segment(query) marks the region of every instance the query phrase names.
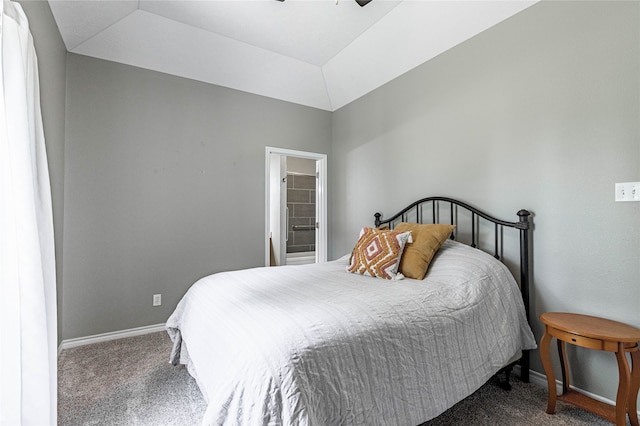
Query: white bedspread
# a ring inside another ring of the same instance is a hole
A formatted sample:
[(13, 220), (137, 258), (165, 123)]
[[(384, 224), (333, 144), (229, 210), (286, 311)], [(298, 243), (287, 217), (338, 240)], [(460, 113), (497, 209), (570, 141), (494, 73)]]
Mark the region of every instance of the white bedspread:
[(208, 404), (203, 425), (417, 425), (438, 415), (476, 390), (522, 349), (535, 349), (535, 341), (527, 323), (519, 290), (509, 271), (488, 254), (449, 240), (441, 248), (424, 280), (391, 281), (352, 274), (345, 271), (347, 258), (323, 264), (250, 269), (211, 275), (196, 282), (181, 301), (166, 324), (174, 344), (172, 362), (185, 364), (198, 383)]

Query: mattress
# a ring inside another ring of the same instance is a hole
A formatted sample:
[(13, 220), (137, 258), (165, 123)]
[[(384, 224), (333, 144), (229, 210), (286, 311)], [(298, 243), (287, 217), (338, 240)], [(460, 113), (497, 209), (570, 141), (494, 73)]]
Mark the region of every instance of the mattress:
[(520, 351), (536, 347), (517, 285), (507, 267), (486, 253), (453, 241), (447, 241), (436, 255), (424, 280), (407, 279), (392, 281), (347, 273), (348, 256), (322, 264), (259, 268), (219, 273), (201, 279), (189, 289), (167, 322), (167, 329), (174, 342), (170, 362), (185, 364), (196, 380), (208, 404), (202, 425), (417, 425), (440, 414), (475, 391)]

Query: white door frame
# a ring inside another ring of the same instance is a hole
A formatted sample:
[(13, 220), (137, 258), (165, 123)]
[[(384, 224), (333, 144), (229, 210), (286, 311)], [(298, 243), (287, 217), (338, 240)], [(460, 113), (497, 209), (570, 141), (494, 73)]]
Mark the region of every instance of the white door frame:
[(281, 148), (266, 146), (265, 181), (265, 236), (264, 240), (265, 248), (265, 266), (269, 266), (270, 262), (270, 247), (269, 243), (270, 223), (270, 182), (271, 154), (275, 154), (287, 156), (311, 159), (317, 162), (318, 177), (316, 198), (317, 202), (317, 215), (316, 220), (318, 224), (316, 235), (316, 262), (327, 262), (327, 225), (328, 221), (327, 214), (327, 155)]

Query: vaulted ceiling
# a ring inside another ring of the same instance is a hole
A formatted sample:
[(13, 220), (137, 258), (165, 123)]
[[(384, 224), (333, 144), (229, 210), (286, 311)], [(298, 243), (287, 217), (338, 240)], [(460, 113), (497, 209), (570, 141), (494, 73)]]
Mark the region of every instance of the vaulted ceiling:
[(415, 67), (534, 4), (537, 0), (490, 1), (374, 0), (362, 8), (353, 0), (211, 0), (48, 0), (68, 51), (188, 78), (321, 109), (334, 111)]

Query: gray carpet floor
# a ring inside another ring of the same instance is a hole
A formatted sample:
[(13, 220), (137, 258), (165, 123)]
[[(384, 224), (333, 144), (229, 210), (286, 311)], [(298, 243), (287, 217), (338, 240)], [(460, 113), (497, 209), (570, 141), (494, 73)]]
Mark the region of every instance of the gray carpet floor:
[[(59, 376), (58, 413), (60, 426), (85, 425), (154, 425), (199, 425), (205, 409), (205, 402), (194, 380), (184, 368), (174, 367), (168, 363), (171, 343), (167, 333), (161, 332), (63, 350), (58, 362)], [(558, 402), (555, 415), (546, 415), (546, 388), (531, 384), (521, 383), (515, 378), (512, 391), (501, 390), (494, 381), (490, 381), (473, 394), (438, 417), (420, 426), (467, 425), (609, 425), (605, 420), (572, 406)]]

